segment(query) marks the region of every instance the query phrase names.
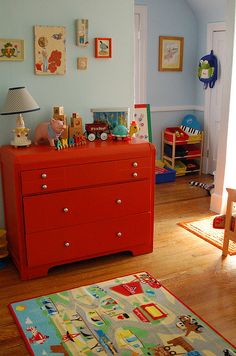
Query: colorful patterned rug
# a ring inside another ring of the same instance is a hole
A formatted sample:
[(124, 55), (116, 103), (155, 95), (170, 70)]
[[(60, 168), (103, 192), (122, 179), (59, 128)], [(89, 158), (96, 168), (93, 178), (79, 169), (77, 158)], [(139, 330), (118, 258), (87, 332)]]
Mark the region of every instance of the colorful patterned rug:
[[(213, 245), (222, 250), (223, 246), (224, 233), (224, 229), (219, 229), (213, 228), (213, 219), (215, 218), (215, 214), (214, 216), (198, 220), (178, 223), (178, 225), (182, 227), (208, 242)], [(229, 243), (229, 255), (236, 255), (236, 243), (230, 240)]]
[(121, 356), (156, 355), (164, 356), (173, 355), (204, 356), (235, 355), (236, 348), (226, 340), (150, 275), (145, 271), (99, 283), (13, 303), (8, 306), (12, 313), (29, 350), (32, 355), (46, 355), (50, 354), (71, 355), (117, 355)]

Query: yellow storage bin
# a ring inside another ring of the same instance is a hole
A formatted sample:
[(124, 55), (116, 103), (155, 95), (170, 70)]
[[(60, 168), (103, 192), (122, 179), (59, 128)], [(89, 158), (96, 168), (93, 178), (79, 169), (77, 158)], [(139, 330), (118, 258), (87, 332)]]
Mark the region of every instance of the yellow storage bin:
[(188, 142), (189, 143), (193, 143), (197, 142), (202, 141), (203, 137), (203, 134), (201, 133), (199, 134), (193, 135), (189, 135)]
[[(176, 176), (181, 176), (186, 174), (187, 167), (182, 161), (178, 160), (176, 160), (175, 163), (174, 170), (176, 171)], [(168, 167), (173, 169), (171, 166), (170, 162), (166, 160), (165, 161), (165, 165), (168, 166)]]

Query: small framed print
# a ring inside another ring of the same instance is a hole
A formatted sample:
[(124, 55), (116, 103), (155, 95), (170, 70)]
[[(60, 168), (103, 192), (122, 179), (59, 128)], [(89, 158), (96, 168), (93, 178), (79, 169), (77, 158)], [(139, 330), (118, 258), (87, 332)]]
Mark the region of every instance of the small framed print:
[(95, 57), (98, 58), (111, 58), (112, 56), (112, 39), (110, 38), (95, 38)]
[(89, 42), (88, 41), (88, 19), (78, 19), (77, 22), (77, 28), (76, 35), (77, 45), (81, 47), (87, 47)]
[(23, 61), (24, 59), (24, 40), (18, 39), (10, 39), (0, 38), (0, 60), (3, 61)]
[(184, 37), (180, 37), (160, 36), (159, 39), (159, 59), (158, 70), (161, 71), (182, 71), (183, 69), (183, 53), (184, 41)]
[(77, 62), (77, 69), (80, 70), (86, 70), (88, 66), (88, 58), (86, 57), (78, 57)]

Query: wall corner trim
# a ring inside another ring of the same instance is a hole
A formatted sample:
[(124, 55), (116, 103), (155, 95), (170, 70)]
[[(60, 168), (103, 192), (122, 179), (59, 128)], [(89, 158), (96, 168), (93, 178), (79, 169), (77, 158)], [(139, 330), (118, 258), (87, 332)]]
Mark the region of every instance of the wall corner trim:
[(193, 111), (200, 111), (204, 112), (204, 108), (203, 106), (191, 105), (182, 105), (180, 106), (176, 106), (158, 107), (152, 107), (151, 105), (151, 112), (163, 112), (186, 111), (190, 110)]

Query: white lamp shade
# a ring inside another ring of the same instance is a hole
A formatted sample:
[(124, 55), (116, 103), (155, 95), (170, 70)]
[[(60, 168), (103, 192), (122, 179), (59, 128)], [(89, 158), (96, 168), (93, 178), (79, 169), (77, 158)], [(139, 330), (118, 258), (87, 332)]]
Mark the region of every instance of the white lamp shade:
[(9, 88), (4, 107), (2, 112), (1, 115), (21, 114), (24, 113), (40, 110), (40, 108), (36, 102), (25, 87), (16, 87), (14, 88)]

